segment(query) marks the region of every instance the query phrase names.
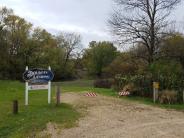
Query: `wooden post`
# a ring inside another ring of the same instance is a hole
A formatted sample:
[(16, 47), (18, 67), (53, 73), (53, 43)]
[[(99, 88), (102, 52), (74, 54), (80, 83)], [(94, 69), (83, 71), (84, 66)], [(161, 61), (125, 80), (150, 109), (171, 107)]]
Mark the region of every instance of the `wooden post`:
[(184, 102), (184, 89), (183, 91), (183, 104)]
[(19, 101), (15, 100), (13, 102), (13, 114), (18, 114), (18, 102)]
[(57, 107), (60, 103), (60, 88), (61, 87), (57, 86), (56, 99), (56, 105)]

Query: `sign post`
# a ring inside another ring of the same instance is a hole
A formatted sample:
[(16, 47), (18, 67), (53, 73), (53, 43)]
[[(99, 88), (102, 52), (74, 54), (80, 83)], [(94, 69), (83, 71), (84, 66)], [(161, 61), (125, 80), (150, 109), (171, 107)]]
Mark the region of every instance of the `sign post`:
[[(52, 103), (51, 102), (51, 81), (49, 79), (48, 86), (48, 104)], [(51, 71), (51, 67), (49, 65), (48, 70)]]
[(29, 90), (42, 90), (47, 89), (48, 91), (48, 104), (52, 103), (51, 102), (51, 80), (52, 80), (54, 76), (51, 70), (51, 68), (49, 65), (48, 70), (44, 69), (30, 69), (30, 71), (26, 65), (26, 70), (23, 75), (23, 79), (25, 80), (25, 105), (28, 105), (29, 98), (28, 100), (29, 92)]
[(153, 98), (154, 104), (158, 98), (158, 92), (159, 86), (159, 82), (153, 82)]
[[(28, 105), (28, 81), (26, 81), (25, 84), (25, 105)], [(28, 71), (28, 66), (26, 66), (26, 71)]]
[(18, 114), (18, 102), (19, 101), (15, 100), (13, 102), (13, 114)]

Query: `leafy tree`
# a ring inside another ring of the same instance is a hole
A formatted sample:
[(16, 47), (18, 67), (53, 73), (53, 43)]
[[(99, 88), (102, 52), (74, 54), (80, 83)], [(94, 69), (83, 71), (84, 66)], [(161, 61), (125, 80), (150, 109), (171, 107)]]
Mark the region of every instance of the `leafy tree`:
[(21, 71), (24, 64), (24, 58), (22, 58), (21, 50), (25, 48), (24, 47), (27, 43), (27, 39), (29, 36), (30, 30), (32, 26), (31, 24), (26, 21), (22, 18), (11, 13), (11, 10), (7, 10), (1, 10), (3, 11), (7, 11), (7, 15), (5, 17), (4, 13), (3, 19), (2, 21), (4, 25), (4, 29), (3, 30), (5, 34), (4, 37), (4, 42), (2, 48), (4, 47), (4, 48), (3, 52), (7, 54), (6, 55), (5, 60), (7, 65), (3, 68), (9, 73), (5, 73), (5, 74), (9, 74), (9, 78), (11, 75), (11, 77), (16, 79), (19, 75), (20, 77), (20, 71)]
[(176, 34), (174, 35), (171, 37), (170, 37), (164, 41), (160, 51), (161, 51), (161, 56), (166, 57), (164, 58), (174, 59), (180, 63), (181, 63), (181, 64), (184, 70), (184, 36), (180, 34)]
[(72, 33), (67, 33), (63, 34), (59, 42), (59, 44), (55, 37), (44, 29), (37, 27), (38, 28), (33, 28), (32, 24), (28, 22), (24, 19), (14, 14), (13, 10), (2, 7), (0, 10), (0, 65), (1, 63), (0, 70), (0, 79), (22, 79), (22, 73), (24, 72), (25, 66), (29, 66), (31, 68), (39, 67), (40, 68), (46, 68), (50, 65), (54, 71), (57, 77), (54, 78), (59, 79), (64, 79), (71, 78), (75, 75), (74, 61), (72, 57), (79, 45), (81, 40), (79, 35)]
[(0, 7), (0, 78), (6, 78), (9, 76), (6, 73), (6, 72), (8, 68), (8, 56), (9, 58), (8, 53), (7, 37), (7, 31), (5, 21), (4, 23), (6, 17), (13, 14), (13, 11), (10, 9), (5, 8), (7, 7)]
[(115, 59), (117, 55), (117, 51), (116, 46), (115, 48), (111, 42), (97, 42), (93, 41), (89, 44), (89, 48), (87, 49), (86, 50), (83, 57), (84, 61), (84, 64), (88, 70), (89, 74), (94, 75), (100, 77), (102, 76), (103, 70), (106, 67)]
[(30, 49), (28, 51), (30, 50), (31, 53), (31, 51), (33, 52), (31, 56), (31, 64), (35, 66), (45, 67), (49, 67), (48, 66), (53, 64), (51, 62), (54, 55), (49, 54), (53, 52), (53, 50), (56, 50), (57, 48), (56, 40), (53, 37), (53, 36), (44, 29), (38, 27), (34, 29), (31, 38), (32, 43), (31, 41)]
[(162, 89), (167, 89), (182, 90), (183, 87), (184, 89), (184, 73), (181, 64), (174, 60), (163, 59), (156, 62), (154, 62), (151, 66), (150, 64), (150, 69), (152, 73), (154, 80), (160, 82), (161, 88)]
[(14, 15), (9, 15), (5, 20), (6, 27), (8, 31), (8, 37), (9, 39), (7, 40), (9, 45), (9, 51), (11, 56), (17, 55), (19, 51), (22, 47), (24, 47), (25, 44), (30, 32), (30, 30), (32, 26), (31, 24), (25, 21), (26, 20), (18, 16)]
[(136, 60), (133, 58), (132, 57), (130, 53), (129, 52), (126, 52), (122, 53), (113, 60), (113, 61), (105, 70), (107, 73), (112, 75), (113, 76), (117, 75), (115, 74), (128, 75), (132, 75), (136, 74), (137, 71), (139, 67), (142, 63), (140, 60)]

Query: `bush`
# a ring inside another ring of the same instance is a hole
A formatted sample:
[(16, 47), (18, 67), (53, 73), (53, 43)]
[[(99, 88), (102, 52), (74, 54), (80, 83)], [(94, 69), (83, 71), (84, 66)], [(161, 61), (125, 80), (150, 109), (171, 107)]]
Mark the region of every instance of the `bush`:
[(137, 90), (136, 86), (132, 83), (130, 83), (128, 84), (123, 87), (123, 91), (129, 91), (132, 96)]
[(159, 102), (163, 104), (173, 104), (177, 102), (177, 92), (173, 90), (163, 90), (159, 95)]
[(151, 71), (153, 75), (153, 79), (159, 82), (160, 84), (160, 89), (163, 90), (169, 89), (172, 90), (180, 91), (180, 89), (184, 89), (184, 74), (183, 69), (181, 65), (175, 61), (170, 60), (170, 61), (161, 60), (154, 63), (150, 66), (150, 71)]
[(104, 79), (97, 79), (99, 80), (95, 80), (94, 83), (94, 87), (99, 88), (111, 88), (112, 84), (112, 80)]
[(114, 83), (114, 88), (116, 91), (120, 91), (121, 90), (127, 85), (134, 85), (134, 88), (136, 88), (132, 94), (138, 96), (148, 97), (152, 97), (152, 77), (149, 75), (144, 75), (146, 76), (141, 75), (137, 75), (131, 76), (127, 75), (122, 76), (119, 74), (115, 76)]
[(177, 102), (181, 104), (183, 104), (183, 89), (179, 90), (177, 92)]

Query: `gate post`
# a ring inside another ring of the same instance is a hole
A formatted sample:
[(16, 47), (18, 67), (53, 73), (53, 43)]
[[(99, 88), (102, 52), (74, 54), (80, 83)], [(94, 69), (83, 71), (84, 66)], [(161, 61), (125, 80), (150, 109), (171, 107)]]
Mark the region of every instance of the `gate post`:
[(61, 87), (57, 86), (56, 99), (56, 105), (57, 107), (60, 103), (60, 94), (61, 96), (60, 88)]
[(158, 92), (159, 86), (159, 82), (153, 82), (153, 101), (155, 104), (156, 100), (158, 100)]
[(183, 104), (184, 102), (184, 89), (183, 91)]

